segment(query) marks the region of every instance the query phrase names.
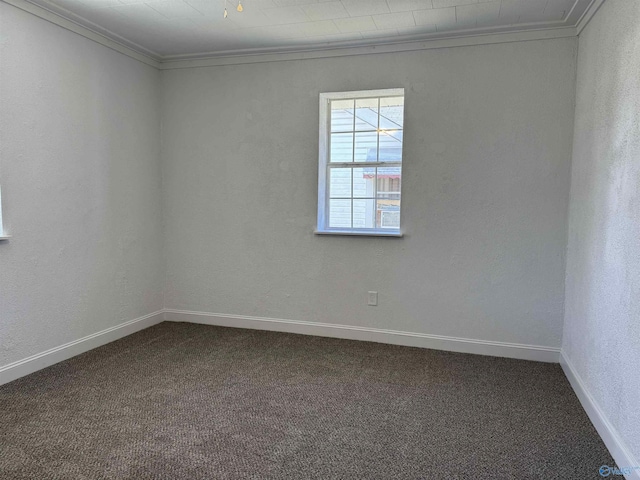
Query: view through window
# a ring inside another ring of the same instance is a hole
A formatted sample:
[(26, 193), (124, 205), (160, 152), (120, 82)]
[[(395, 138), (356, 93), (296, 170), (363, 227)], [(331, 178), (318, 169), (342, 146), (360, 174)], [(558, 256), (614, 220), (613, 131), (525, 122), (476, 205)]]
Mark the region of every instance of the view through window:
[(333, 231), (350, 233), (386, 233), (391, 234), (400, 232), (400, 218), (404, 113), (404, 96), (403, 89), (350, 92), (321, 94), (320, 170), (318, 230), (329, 233)]

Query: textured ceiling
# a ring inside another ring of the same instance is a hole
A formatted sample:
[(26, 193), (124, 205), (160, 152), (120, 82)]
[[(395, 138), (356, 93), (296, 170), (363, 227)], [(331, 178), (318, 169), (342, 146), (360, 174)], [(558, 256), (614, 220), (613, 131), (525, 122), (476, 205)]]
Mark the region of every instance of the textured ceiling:
[(226, 0), (28, 0), (154, 58), (176, 58), (192, 56), (221, 55), (255, 52), (289, 51), (297, 49), (376, 44), (459, 35), (574, 26), (589, 6), (592, 0), (243, 0), (244, 12), (236, 11), (237, 0), (227, 0), (228, 19), (222, 18)]

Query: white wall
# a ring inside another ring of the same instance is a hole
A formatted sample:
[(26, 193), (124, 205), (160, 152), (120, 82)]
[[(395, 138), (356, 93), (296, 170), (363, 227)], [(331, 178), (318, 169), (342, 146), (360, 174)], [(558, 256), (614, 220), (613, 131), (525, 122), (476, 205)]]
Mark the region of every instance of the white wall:
[(159, 71), (4, 3), (0, 1), (0, 183), (2, 187), (5, 224), (13, 239), (0, 243), (0, 367), (162, 308), (161, 186), (159, 164)]
[[(573, 123), (576, 38), (570, 38), (401, 53), (163, 71), (163, 170), (167, 260), (166, 307), (173, 309), (313, 321), (555, 347), (560, 347), (563, 314), (566, 231)], [(317, 196), (318, 97), (320, 92), (405, 87), (406, 91), (405, 155), (402, 223), (407, 236), (401, 239), (314, 236)], [(366, 307), (367, 290), (379, 291), (379, 307)]]
[(562, 349), (565, 356), (635, 459), (640, 462), (640, 2), (624, 0), (607, 0), (580, 36), (577, 78), (577, 91), (566, 283), (566, 311)]

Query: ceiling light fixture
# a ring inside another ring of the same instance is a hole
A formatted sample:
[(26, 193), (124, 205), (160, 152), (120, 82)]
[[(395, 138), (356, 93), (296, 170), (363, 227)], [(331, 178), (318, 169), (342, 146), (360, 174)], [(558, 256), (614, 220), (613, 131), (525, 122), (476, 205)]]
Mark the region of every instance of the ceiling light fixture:
[[(228, 13), (227, 6), (228, 0), (225, 0), (224, 5), (224, 11), (223, 16), (225, 19), (228, 18)], [(238, 0), (238, 3), (236, 9), (238, 12), (242, 12), (244, 10), (241, 0)]]

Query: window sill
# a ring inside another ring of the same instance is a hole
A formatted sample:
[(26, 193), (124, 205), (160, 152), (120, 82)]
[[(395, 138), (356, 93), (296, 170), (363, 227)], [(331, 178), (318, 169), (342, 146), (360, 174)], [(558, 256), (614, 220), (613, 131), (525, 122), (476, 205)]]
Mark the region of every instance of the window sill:
[(320, 235), (327, 235), (350, 236), (379, 237), (385, 237), (400, 238), (405, 235), (401, 232), (393, 231), (389, 232), (381, 231), (344, 230), (315, 230), (313, 234)]
[(6, 241), (10, 239), (12, 237), (8, 235), (0, 235), (0, 241)]

